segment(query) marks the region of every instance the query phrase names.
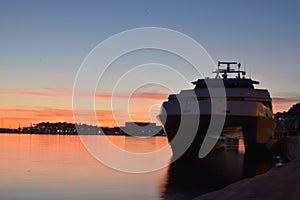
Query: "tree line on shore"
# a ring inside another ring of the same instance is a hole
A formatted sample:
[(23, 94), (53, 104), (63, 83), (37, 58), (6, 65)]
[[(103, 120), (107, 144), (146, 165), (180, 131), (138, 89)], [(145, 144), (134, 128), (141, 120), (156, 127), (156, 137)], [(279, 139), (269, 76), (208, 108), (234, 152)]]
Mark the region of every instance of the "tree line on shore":
[(33, 126), (26, 127), (14, 129), (2, 128), (0, 128), (0, 132), (3, 133), (16, 133), (37, 134), (60, 134), (73, 135), (77, 135), (79, 131), (81, 134), (84, 133), (94, 135), (99, 135), (103, 134), (108, 135), (116, 135), (120, 132), (120, 128), (118, 127), (101, 127), (93, 125), (82, 124), (78, 124), (63, 122), (40, 122), (42, 123), (33, 124)]

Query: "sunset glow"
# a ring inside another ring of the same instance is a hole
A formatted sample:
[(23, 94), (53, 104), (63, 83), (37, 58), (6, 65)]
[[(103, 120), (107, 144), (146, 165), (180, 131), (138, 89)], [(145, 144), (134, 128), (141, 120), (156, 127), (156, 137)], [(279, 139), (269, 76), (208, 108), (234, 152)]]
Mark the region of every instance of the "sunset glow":
[[(300, 45), (299, 37), (300, 33), (298, 3), (287, 3), (283, 1), (274, 3), (257, 1), (245, 2), (236, 1), (232, 4), (223, 2), (215, 3), (198, 1), (184, 2), (160, 2), (156, 4), (151, 2), (135, 1), (124, 5), (114, 2), (73, 3), (41, 2), (12, 2), (6, 1), (1, 3), (0, 10), (0, 24), (1, 30), (0, 45), (0, 127), (17, 128), (45, 121), (54, 122), (74, 122), (72, 107), (72, 93), (77, 74), (88, 55), (102, 42), (115, 35), (133, 28), (154, 27), (166, 28), (181, 32), (199, 43), (204, 48), (215, 63), (219, 60), (241, 62), (243, 70), (247, 72), (247, 76), (261, 82), (260, 87), (269, 90), (273, 99), (273, 113), (286, 111), (294, 104), (300, 101), (299, 85), (300, 63), (298, 54)], [(149, 50), (144, 52), (133, 51), (116, 59), (106, 71), (105, 84), (100, 81), (95, 96), (95, 109), (100, 126), (109, 126), (122, 125), (129, 120), (158, 122), (155, 117), (159, 112), (161, 103), (166, 100), (169, 93), (176, 93), (183, 89), (189, 89), (194, 86), (189, 83), (199, 78), (212, 77), (210, 73), (214, 69), (201, 68), (204, 77), (200, 77), (187, 67), (188, 62), (180, 57), (161, 51), (156, 52)], [(151, 76), (169, 83), (177, 89), (173, 91), (160, 88), (143, 88), (132, 94), (125, 90), (126, 86), (137, 87), (147, 78)], [(176, 76), (161, 71), (154, 67), (153, 63), (162, 64), (174, 69)], [(191, 76), (185, 81), (190, 84), (187, 88), (181, 87), (178, 79), (185, 72)], [(116, 82), (122, 78), (118, 93), (112, 94)], [(148, 63), (146, 73), (141, 73), (138, 67)], [(122, 76), (134, 67), (136, 71), (126, 78)], [(92, 99), (93, 95), (82, 92), (81, 98)], [(122, 40), (115, 46), (120, 47), (127, 45), (127, 41)], [(174, 42), (173, 47), (181, 49), (183, 44)], [(191, 56), (195, 53), (191, 50)]]
[[(72, 107), (66, 106), (61, 102), (68, 102), (70, 106), (72, 102), (71, 93), (67, 94), (34, 92), (9, 92), (10, 95), (8, 99), (8, 92), (1, 92), (2, 99), (7, 98), (9, 104), (13, 102), (17, 103), (21, 101), (25, 101), (29, 98), (32, 100), (31, 105), (11, 107), (8, 106), (0, 108), (1, 118), (1, 127), (6, 128), (15, 128), (27, 126), (41, 122), (70, 122), (74, 124)], [(145, 93), (141, 94), (136, 94), (130, 98), (127, 96), (114, 96), (118, 99), (122, 98), (131, 100), (128, 106), (129, 113), (117, 110), (112, 113), (110, 103), (112, 99), (111, 95), (105, 94), (96, 94), (95, 97), (96, 104), (102, 105), (106, 106), (96, 110), (97, 117), (100, 125), (105, 126), (112, 127), (117, 125), (115, 118), (121, 119), (121, 125), (124, 125), (126, 121), (132, 120), (146, 122), (150, 121), (159, 113), (159, 109), (157, 105), (161, 104), (165, 100), (167, 99), (168, 94), (155, 94)], [(48, 106), (34, 106), (40, 104), (40, 102), (48, 102)], [(156, 105), (155, 110), (151, 112), (153, 105)], [(121, 105), (125, 107), (126, 105)]]
[[(27, 126), (41, 122), (69, 122), (74, 123), (72, 107), (65, 106), (61, 101), (69, 102), (70, 106), (72, 101), (71, 94), (48, 93), (38, 92), (10, 92), (9, 100), (8, 104), (14, 101), (17, 103), (21, 100), (25, 102), (27, 98), (32, 98), (31, 105), (13, 107), (9, 106), (0, 108), (1, 118), (1, 127), (8, 128), (15, 128)], [(155, 116), (159, 114), (160, 106), (167, 98), (169, 94), (161, 94), (142, 93), (133, 95), (130, 99), (128, 96), (116, 96), (115, 98), (129, 99), (128, 110), (129, 108), (129, 113), (118, 110), (112, 112), (110, 102), (111, 104), (112, 99), (111, 95), (105, 94), (96, 94), (95, 100), (97, 107), (97, 102), (101, 105), (106, 105), (106, 109), (97, 109), (96, 112), (99, 123), (102, 126), (106, 126), (111, 127), (119, 125), (123, 125), (127, 121), (136, 121), (147, 122), (152, 121), (158, 123)], [(298, 103), (299, 99), (277, 98), (273, 98), (273, 113), (286, 111), (294, 104)], [(46, 102), (44, 101), (52, 102), (45, 106), (34, 106), (41, 104), (38, 102)], [(8, 92), (1, 92), (2, 99), (8, 98)], [(116, 123), (120, 120), (121, 124)], [(121, 106), (125, 107), (128, 105), (123, 105)]]

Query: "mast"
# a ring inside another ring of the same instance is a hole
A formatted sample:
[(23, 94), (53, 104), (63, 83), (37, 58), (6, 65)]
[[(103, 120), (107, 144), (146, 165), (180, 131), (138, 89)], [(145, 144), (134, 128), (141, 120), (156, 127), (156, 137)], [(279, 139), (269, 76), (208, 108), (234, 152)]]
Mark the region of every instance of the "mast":
[[(224, 62), (218, 61), (218, 69), (212, 73), (217, 73), (216, 78), (220, 78), (219, 74), (221, 73), (223, 78), (223, 79), (227, 79), (229, 73), (236, 73), (237, 75), (236, 79), (241, 79), (241, 73), (243, 76), (243, 78), (245, 78), (246, 72), (240, 69), (241, 68), (241, 64), (237, 62)], [(238, 69), (238, 70), (233, 69), (232, 70), (231, 65), (237, 65)], [(222, 65), (226, 65), (226, 68), (220, 69), (221, 64)]]

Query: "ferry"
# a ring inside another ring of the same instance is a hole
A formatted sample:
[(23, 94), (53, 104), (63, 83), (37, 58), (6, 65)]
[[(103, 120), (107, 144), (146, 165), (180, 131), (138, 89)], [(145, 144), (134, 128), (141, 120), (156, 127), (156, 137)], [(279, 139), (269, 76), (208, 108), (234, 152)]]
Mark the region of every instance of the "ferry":
[[(194, 89), (186, 90), (181, 90), (179, 94), (170, 94), (167, 101), (163, 102), (161, 111), (158, 117), (162, 124), (173, 152), (173, 157), (184, 155), (187, 156), (196, 156), (201, 157), (200, 152), (202, 145), (213, 146), (207, 148), (206, 153), (202, 153), (202, 157), (208, 154), (215, 144), (216, 147), (218, 138), (221, 137), (222, 132), (231, 128), (237, 127), (241, 129), (246, 152), (256, 152), (264, 149), (269, 140), (273, 137), (276, 125), (272, 109), (272, 101), (268, 89), (257, 89), (253, 86), (259, 84), (259, 82), (245, 77), (247, 71), (241, 70), (241, 64), (236, 62), (220, 62), (219, 60), (217, 69), (212, 73), (216, 74), (215, 78), (205, 78), (192, 82), (194, 85)], [(220, 125), (222, 128), (215, 128)]]

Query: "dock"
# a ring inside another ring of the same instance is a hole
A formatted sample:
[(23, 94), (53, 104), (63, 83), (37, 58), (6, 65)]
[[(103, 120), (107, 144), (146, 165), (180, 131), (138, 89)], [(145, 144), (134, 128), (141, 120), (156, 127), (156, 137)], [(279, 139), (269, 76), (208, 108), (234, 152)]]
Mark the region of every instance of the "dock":
[(257, 199), (261, 200), (268, 199), (283, 199), (296, 200), (300, 199), (300, 136), (285, 136), (282, 140), (283, 153), (290, 162), (285, 164), (278, 165), (267, 172), (267, 173), (250, 178), (239, 181), (228, 186), (220, 190), (206, 194), (205, 194), (195, 199), (199, 200), (209, 200), (218, 199), (222, 200), (241, 199)]
[(244, 200), (257, 199), (261, 200), (270, 199), (283, 199), (296, 200), (300, 199), (300, 160), (295, 160), (285, 164), (281, 165), (273, 168), (266, 173), (261, 175), (239, 181), (228, 186), (220, 190), (199, 196), (200, 197), (194, 198), (197, 200), (212, 200), (216, 199), (221, 200), (244, 199)]
[(290, 160), (300, 160), (300, 136), (285, 136), (283, 140), (284, 140), (283, 143), (284, 146), (283, 147), (284, 155)]

